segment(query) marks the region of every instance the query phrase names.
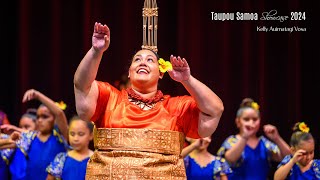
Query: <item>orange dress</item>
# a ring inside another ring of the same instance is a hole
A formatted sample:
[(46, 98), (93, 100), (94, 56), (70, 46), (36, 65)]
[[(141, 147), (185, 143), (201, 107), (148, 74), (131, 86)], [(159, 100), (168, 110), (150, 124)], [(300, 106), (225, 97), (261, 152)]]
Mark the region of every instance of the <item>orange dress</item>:
[(87, 169), (86, 179), (168, 179), (186, 179), (183, 161), (180, 155), (183, 145), (185, 136), (193, 138), (199, 138), (198, 129), (199, 110), (196, 105), (195, 100), (189, 96), (185, 96), (171, 97), (167, 95), (150, 110), (143, 110), (139, 107), (128, 100), (128, 93), (124, 90), (120, 91), (109, 84), (104, 82), (98, 82), (99, 95), (95, 112), (91, 119), (96, 125), (94, 142), (96, 150), (89, 161)]

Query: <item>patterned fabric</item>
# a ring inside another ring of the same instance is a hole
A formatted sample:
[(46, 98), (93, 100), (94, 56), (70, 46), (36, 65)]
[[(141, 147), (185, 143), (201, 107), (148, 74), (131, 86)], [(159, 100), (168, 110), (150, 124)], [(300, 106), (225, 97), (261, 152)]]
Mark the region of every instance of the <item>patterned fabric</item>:
[(184, 159), (186, 169), (187, 179), (196, 180), (209, 180), (213, 179), (218, 180), (220, 179), (222, 175), (227, 175), (231, 173), (232, 171), (225, 159), (220, 157), (216, 156), (214, 160), (205, 167), (201, 167), (192, 157), (188, 156)]
[(53, 176), (58, 180), (62, 179), (65, 180), (84, 180), (85, 178), (87, 163), (89, 159), (89, 157), (86, 158), (80, 161), (77, 160), (69, 156), (68, 153), (59, 153), (55, 158), (53, 162), (47, 167), (46, 171)]
[[(0, 152), (1, 157), (0, 160), (0, 179), (3, 180), (8, 180), (9, 178), (9, 169), (7, 164), (8, 160), (5, 155), (4, 152), (6, 151), (2, 150)], [(0, 134), (0, 139), (7, 139), (10, 137), (6, 134)]]
[[(311, 180), (316, 179), (320, 179), (320, 160), (316, 159), (314, 159), (312, 165), (309, 170), (308, 170), (303, 173), (301, 171), (298, 165), (296, 164), (294, 164), (294, 165), (290, 171), (290, 172), (286, 179), (291, 180), (302, 180), (306, 179)], [(284, 158), (279, 164), (277, 168), (279, 168), (284, 165), (288, 163), (291, 160), (292, 156), (293, 155), (288, 155), (284, 157)]]
[(183, 134), (176, 131), (166, 131), (146, 129), (111, 129), (107, 130), (99, 127), (94, 134), (94, 139), (96, 150), (88, 162), (86, 178), (87, 180), (96, 179), (139, 179), (143, 180), (148, 179), (174, 179), (179, 180), (186, 179), (185, 170), (183, 160), (180, 155), (184, 140)]
[(62, 175), (62, 172), (67, 155), (68, 154), (64, 152), (62, 153), (57, 154), (55, 158), (54, 157), (54, 161), (50, 163), (50, 164), (46, 169), (47, 172), (56, 178), (60, 179)]
[[(4, 149), (0, 150), (0, 155), (2, 160), (8, 164), (8, 161), (9, 163), (7, 156), (8, 158), (8, 154), (9, 154), (11, 149)], [(0, 134), (0, 139), (8, 139), (9, 137), (9, 135), (1, 133)]]
[[(253, 150), (250, 146), (246, 145), (239, 160), (235, 163), (230, 165), (232, 169), (233, 173), (228, 176), (228, 179), (265, 179), (267, 178), (270, 167), (271, 158), (273, 153), (279, 153), (280, 151), (276, 144), (273, 143), (263, 136), (260, 136), (258, 145)], [(226, 151), (235, 145), (238, 140), (236, 136), (232, 135), (227, 138), (222, 145), (222, 146), (218, 151), (217, 155), (224, 157)], [(252, 169), (256, 169), (253, 172)]]
[(99, 128), (131, 128), (140, 129), (138, 128), (149, 129), (166, 130), (183, 132), (187, 136), (193, 138), (199, 138), (198, 129), (199, 110), (194, 99), (190, 96), (185, 96), (171, 97), (165, 94), (162, 101), (156, 103), (152, 109), (146, 110), (141, 109), (138, 105), (129, 102), (128, 93), (124, 90), (120, 91), (109, 84), (104, 82), (97, 82), (99, 90), (99, 95), (97, 101), (96, 111), (91, 119)]
[(21, 139), (17, 143), (18, 148), (14, 150), (7, 154), (9, 159), (12, 159), (9, 166), (12, 177), (13, 180), (28, 179), (34, 179), (32, 180), (40, 179), (44, 179), (47, 175), (45, 170), (46, 168), (58, 153), (66, 151), (66, 147), (68, 146), (66, 142), (56, 129), (53, 129), (52, 133), (46, 142), (40, 141), (37, 137), (37, 131), (30, 131), (26, 133), (22, 133)]

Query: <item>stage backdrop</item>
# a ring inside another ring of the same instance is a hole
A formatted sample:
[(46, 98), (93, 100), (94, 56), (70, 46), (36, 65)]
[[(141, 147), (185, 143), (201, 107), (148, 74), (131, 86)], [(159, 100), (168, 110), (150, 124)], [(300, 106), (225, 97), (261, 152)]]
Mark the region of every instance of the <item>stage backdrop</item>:
[[(318, 105), (320, 101), (319, 46), (313, 45), (317, 38), (315, 22), (317, 22), (315, 5), (308, 1), (297, 0), (283, 1), (214, 1), (158, 0), (159, 14), (158, 46), (160, 56), (168, 61), (170, 54), (185, 57), (189, 63), (192, 75), (209, 86), (217, 93), (224, 103), (225, 109), (218, 128), (213, 137), (213, 142), (210, 147), (210, 152), (215, 153), (225, 138), (238, 132), (234, 122), (236, 111), (242, 99), (246, 97), (251, 97), (260, 104), (263, 124), (270, 123), (278, 127), (280, 133), (288, 143), (293, 124), (298, 121), (305, 121), (310, 127), (313, 134), (319, 142), (320, 132), (319, 125), (320, 115)], [(30, 88), (36, 89), (57, 101), (63, 100), (68, 106), (66, 112), (69, 119), (75, 112), (75, 107), (73, 88), (73, 76), (79, 63), (91, 46), (91, 39), (94, 22), (100, 22), (108, 25), (111, 31), (111, 43), (110, 47), (103, 57), (97, 79), (113, 83), (126, 74), (131, 57), (141, 47), (142, 39), (142, 14), (143, 0), (119, 0), (115, 1), (97, 0), (72, 0), (68, 1), (56, 0), (23, 0), (2, 2), (1, 9), (1, 38), (2, 42), (1, 57), (2, 66), (1, 71), (0, 109), (6, 112), (12, 124), (17, 124), (21, 115), (27, 108), (40, 105), (36, 102), (21, 103), (23, 93)], [(171, 80), (166, 73), (164, 78), (161, 82), (160, 89), (172, 95), (182, 95), (187, 94), (182, 85)], [(263, 26), (267, 28), (274, 27), (285, 28), (296, 27), (302, 28), (307, 32), (299, 32), (295, 29), (291, 32), (267, 32), (263, 31)], [(214, 13), (234, 13), (234, 20), (215, 20)], [(257, 20), (239, 20), (236, 12), (257, 14)], [(275, 18), (290, 17), (285, 20), (261, 20), (263, 12), (271, 14), (271, 10)], [(297, 20), (291, 20), (291, 12), (298, 12), (305, 13), (305, 19)], [(317, 147), (316, 156), (320, 155)]]

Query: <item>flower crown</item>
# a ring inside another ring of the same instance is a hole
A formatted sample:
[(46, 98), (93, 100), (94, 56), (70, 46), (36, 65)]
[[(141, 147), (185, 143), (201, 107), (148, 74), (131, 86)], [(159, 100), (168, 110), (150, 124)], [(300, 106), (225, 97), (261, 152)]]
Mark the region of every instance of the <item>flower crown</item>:
[(254, 102), (252, 102), (250, 106), (252, 106), (250, 107), (256, 110), (259, 110), (260, 106), (259, 107), (258, 103)]
[(166, 61), (162, 58), (161, 57), (158, 61), (159, 65), (159, 69), (161, 73), (164, 73), (168, 71), (168, 70), (172, 70), (172, 63), (171, 65), (170, 61)]
[(58, 102), (55, 102), (55, 103), (60, 109), (65, 110), (67, 107), (67, 105), (62, 101)]
[(298, 126), (298, 127), (300, 131), (305, 133), (309, 133), (310, 128), (303, 122), (300, 122)]

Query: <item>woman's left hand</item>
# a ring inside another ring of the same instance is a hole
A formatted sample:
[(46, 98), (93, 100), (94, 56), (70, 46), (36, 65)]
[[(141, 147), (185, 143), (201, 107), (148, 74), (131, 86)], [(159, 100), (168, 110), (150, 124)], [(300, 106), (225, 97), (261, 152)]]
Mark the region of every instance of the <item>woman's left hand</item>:
[(179, 56), (177, 57), (176, 57), (172, 55), (170, 57), (170, 61), (172, 65), (172, 70), (168, 70), (168, 72), (171, 78), (176, 81), (180, 82), (188, 80), (190, 76), (190, 68), (187, 62), (183, 57), (182, 60)]

